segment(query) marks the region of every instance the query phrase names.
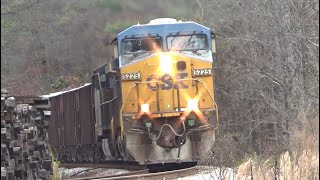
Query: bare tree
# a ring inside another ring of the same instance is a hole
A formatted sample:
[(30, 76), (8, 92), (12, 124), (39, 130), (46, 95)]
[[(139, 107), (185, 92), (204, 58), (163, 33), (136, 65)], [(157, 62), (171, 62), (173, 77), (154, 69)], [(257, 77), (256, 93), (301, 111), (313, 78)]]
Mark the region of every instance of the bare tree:
[[(244, 155), (256, 152), (262, 156), (268, 156), (274, 153), (278, 154), (290, 148), (295, 127), (300, 124), (298, 120), (298, 114), (312, 104), (318, 105), (319, 89), (319, 21), (319, 2), (314, 0), (305, 1), (301, 0), (269, 1), (252, 0), (224, 1), (209, 1), (202, 0), (205, 16), (204, 23), (216, 28), (219, 37), (218, 44), (220, 48), (218, 54), (216, 95), (219, 101), (221, 118), (220, 134), (224, 134), (222, 138), (227, 137), (228, 143), (235, 147), (229, 149), (232, 153), (226, 153), (226, 157), (234, 153), (233, 157), (244, 157)], [(225, 148), (221, 147), (224, 151), (230, 145), (223, 144)], [(319, 108), (314, 106), (318, 117)], [(221, 12), (224, 16), (216, 17)]]

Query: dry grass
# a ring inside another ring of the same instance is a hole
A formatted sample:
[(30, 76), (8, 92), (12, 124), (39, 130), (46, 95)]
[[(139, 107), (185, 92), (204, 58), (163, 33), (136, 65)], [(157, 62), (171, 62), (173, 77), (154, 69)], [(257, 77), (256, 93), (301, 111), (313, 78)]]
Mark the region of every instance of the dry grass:
[(61, 177), (59, 173), (59, 164), (58, 163), (53, 161), (52, 165), (53, 171), (53, 180), (57, 180), (61, 179)]
[(256, 180), (267, 180), (271, 179), (288, 180), (319, 180), (319, 116), (318, 109), (312, 108), (308, 108), (305, 112), (300, 112), (299, 117), (299, 126), (291, 128), (292, 135), (290, 152), (286, 152), (277, 157), (277, 166), (275, 166), (276, 158), (270, 158), (263, 162), (256, 165), (251, 165), (253, 164), (251, 159), (244, 163), (239, 166), (238, 171), (236, 176), (238, 180), (252, 179), (248, 177), (251, 177)]
[[(274, 162), (273, 164), (270, 163), (270, 159), (266, 160), (264, 163), (258, 166), (252, 166), (252, 162), (253, 161), (249, 160), (241, 165), (240, 166), (236, 176), (237, 180), (241, 180), (246, 179), (245, 177), (253, 176), (253, 179), (264, 180), (271, 179), (275, 179), (275, 175), (279, 180), (319, 180), (319, 156), (317, 153), (305, 150), (299, 157), (295, 155), (291, 155), (287, 152), (283, 153), (278, 160), (278, 163), (276, 171), (275, 170)], [(251, 171), (252, 168), (252, 173)]]

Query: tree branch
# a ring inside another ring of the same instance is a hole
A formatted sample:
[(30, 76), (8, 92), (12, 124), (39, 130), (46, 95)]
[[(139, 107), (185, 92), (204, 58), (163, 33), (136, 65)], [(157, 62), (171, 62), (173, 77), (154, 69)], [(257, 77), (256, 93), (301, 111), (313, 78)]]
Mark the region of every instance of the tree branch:
[(1, 12), (1, 15), (16, 14), (18, 12), (29, 9), (30, 8), (37, 3), (39, 3), (40, 0), (36, 0), (32, 2), (16, 9), (17, 10), (5, 12)]
[(197, 2), (201, 10), (201, 20), (203, 20), (204, 14), (204, 9), (200, 0), (197, 0)]

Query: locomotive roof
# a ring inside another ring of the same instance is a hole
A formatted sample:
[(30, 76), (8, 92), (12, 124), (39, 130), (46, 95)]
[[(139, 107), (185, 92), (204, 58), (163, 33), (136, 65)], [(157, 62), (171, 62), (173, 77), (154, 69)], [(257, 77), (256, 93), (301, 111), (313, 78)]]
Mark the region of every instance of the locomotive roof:
[(178, 22), (180, 21), (172, 23), (146, 24), (139, 25), (141, 24), (134, 25), (119, 33), (117, 37), (118, 41), (120, 41), (126, 37), (134, 37), (131, 35), (138, 36), (142, 36), (140, 37), (151, 35), (158, 35), (163, 37), (168, 35), (170, 33), (174, 34), (179, 32), (191, 32), (200, 33), (202, 30), (202, 33), (206, 34), (209, 36), (211, 32), (209, 28), (194, 22), (190, 21), (184, 22)]

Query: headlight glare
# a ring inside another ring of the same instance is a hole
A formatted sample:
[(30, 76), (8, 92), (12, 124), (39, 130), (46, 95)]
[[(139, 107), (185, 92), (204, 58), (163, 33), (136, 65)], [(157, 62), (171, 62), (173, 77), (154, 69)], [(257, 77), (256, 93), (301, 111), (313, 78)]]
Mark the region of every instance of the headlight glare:
[(142, 104), (141, 106), (141, 110), (144, 114), (145, 113), (149, 112), (149, 107), (150, 109), (149, 104)]
[(188, 101), (188, 110), (193, 111), (198, 109), (198, 100), (196, 99), (191, 99), (189, 100)]

